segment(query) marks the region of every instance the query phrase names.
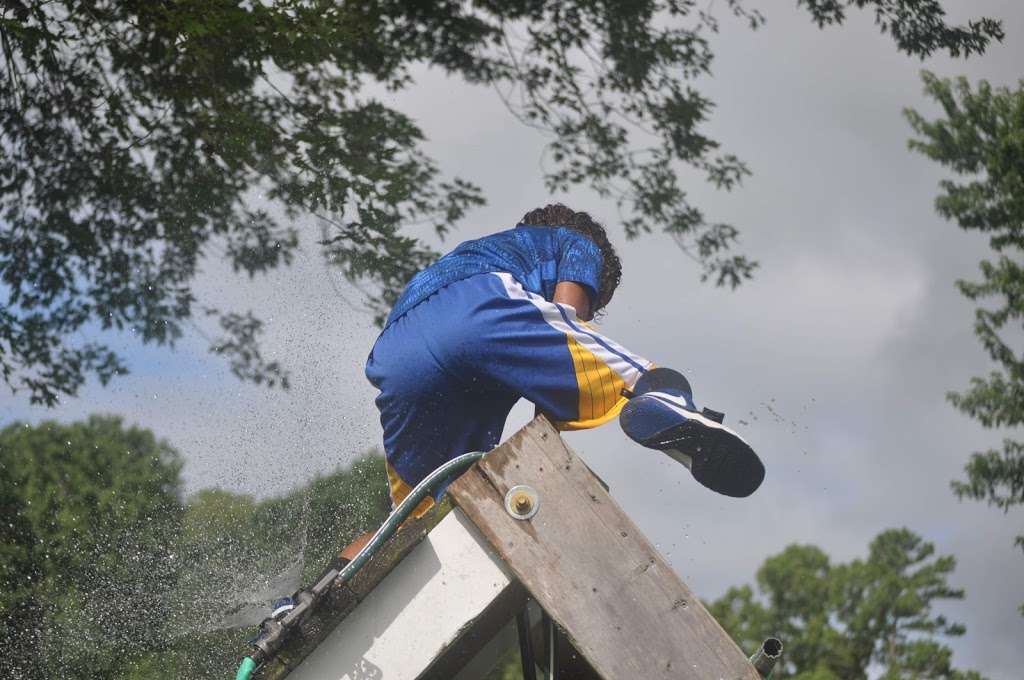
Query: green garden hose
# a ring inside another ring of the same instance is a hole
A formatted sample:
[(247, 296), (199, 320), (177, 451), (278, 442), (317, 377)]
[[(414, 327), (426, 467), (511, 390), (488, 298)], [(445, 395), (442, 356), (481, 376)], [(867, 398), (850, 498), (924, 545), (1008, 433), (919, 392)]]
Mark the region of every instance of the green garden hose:
[(236, 680), (249, 680), (257, 665), (255, 661), (250, 657), (245, 657), (240, 666), (236, 675)]
[[(356, 556), (338, 573), (329, 573), (312, 588), (313, 603), (325, 590), (328, 585), (346, 583), (366, 564), (408, 518), (424, 498), (435, 490), (441, 483), (460, 475), (484, 456), (485, 452), (470, 452), (457, 457), (441, 465), (420, 482), (392, 512), (370, 540)], [(256, 653), (243, 659), (236, 675), (236, 680), (249, 680), (259, 664), (270, 658), (264, 647), (258, 645)], [(294, 624), (298, 619), (289, 619), (286, 615), (282, 629)], [(310, 611), (306, 607), (299, 618), (303, 617)], [(274, 649), (281, 644), (275, 641)]]
[(395, 532), (398, 528), (412, 513), (424, 498), (429, 494), (442, 482), (462, 474), (485, 455), (483, 452), (471, 452), (455, 458), (438, 467), (416, 486), (409, 494), (392, 512), (370, 540), (351, 562), (343, 568), (337, 579), (341, 583), (345, 583), (369, 561), (377, 551)]

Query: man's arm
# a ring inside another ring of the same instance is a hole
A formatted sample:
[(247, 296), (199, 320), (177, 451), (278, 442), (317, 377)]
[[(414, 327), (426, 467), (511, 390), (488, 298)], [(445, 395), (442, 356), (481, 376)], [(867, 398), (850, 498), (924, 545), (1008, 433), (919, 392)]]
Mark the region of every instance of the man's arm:
[[(576, 309), (577, 317), (585, 321), (591, 320), (592, 316), (590, 310), (590, 298), (586, 288), (580, 284), (570, 281), (562, 281), (556, 284), (555, 292), (553, 298), (554, 303), (568, 304), (572, 306)], [(535, 405), (535, 417), (543, 413), (539, 407)]]
[(554, 303), (568, 304), (575, 308), (578, 317), (584, 321), (588, 321), (592, 319), (590, 298), (586, 288), (581, 284), (571, 281), (562, 281), (557, 283), (553, 298)]

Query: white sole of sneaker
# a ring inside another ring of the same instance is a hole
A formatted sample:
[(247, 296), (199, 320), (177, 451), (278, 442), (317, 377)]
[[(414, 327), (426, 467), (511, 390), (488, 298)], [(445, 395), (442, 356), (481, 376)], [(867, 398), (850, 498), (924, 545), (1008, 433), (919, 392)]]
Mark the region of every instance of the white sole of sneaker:
[(662, 392), (652, 391), (644, 394), (655, 398), (688, 420), (694, 421), (704, 426), (714, 429), (722, 430), (734, 436), (745, 444), (745, 440), (734, 431), (720, 423), (711, 419), (696, 411), (691, 409), (685, 398), (683, 397)]

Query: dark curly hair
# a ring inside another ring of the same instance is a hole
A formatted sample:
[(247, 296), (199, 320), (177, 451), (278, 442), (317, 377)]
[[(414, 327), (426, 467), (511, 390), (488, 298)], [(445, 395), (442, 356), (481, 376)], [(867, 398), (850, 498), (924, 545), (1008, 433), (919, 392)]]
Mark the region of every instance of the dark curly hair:
[(621, 280), (621, 262), (614, 248), (608, 239), (605, 229), (587, 213), (574, 211), (562, 204), (558, 203), (531, 210), (521, 219), (519, 224), (534, 226), (566, 227), (581, 233), (593, 241), (602, 252), (603, 260), (599, 290), (594, 312), (603, 309), (610, 301)]

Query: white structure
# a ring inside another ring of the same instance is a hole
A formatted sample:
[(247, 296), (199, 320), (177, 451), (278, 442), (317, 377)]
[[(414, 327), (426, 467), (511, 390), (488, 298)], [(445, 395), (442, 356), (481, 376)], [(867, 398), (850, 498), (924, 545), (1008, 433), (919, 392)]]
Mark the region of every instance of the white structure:
[[(406, 524), (350, 582), (331, 587), (274, 657), (260, 667), (257, 677), (269, 680), (395, 680), (481, 680), (517, 646), (525, 680), (538, 678), (538, 667), (559, 680), (761, 680), (761, 675), (602, 486), (545, 419), (540, 416), (450, 485), (447, 499), (424, 517)], [(782, 645), (759, 659), (758, 669), (767, 674)]]
[(289, 680), (364, 680), (371, 678), (394, 680), (416, 680), (468, 631), (466, 624), (483, 616), (490, 605), (513, 586), (515, 580), (472, 523), (456, 508), (449, 513), (374, 589), (289, 676)]

